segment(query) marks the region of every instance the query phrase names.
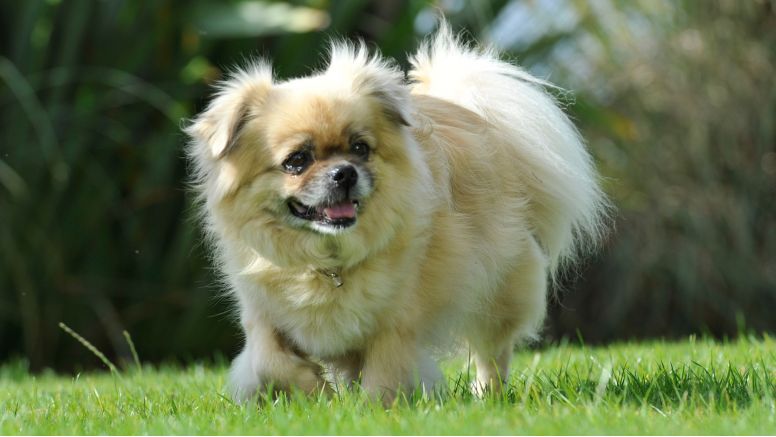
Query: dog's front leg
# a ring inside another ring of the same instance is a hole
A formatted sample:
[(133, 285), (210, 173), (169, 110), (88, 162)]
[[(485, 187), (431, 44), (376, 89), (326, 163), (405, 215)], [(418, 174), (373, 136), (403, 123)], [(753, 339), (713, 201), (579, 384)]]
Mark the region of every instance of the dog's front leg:
[(322, 370), (319, 365), (307, 359), (289, 343), (285, 337), (262, 320), (242, 321), (246, 339), (244, 350), (233, 360), (229, 377), (233, 397), (238, 402), (244, 402), (250, 399), (258, 392), (262, 392), (271, 388), (274, 392), (298, 389), (307, 393), (313, 393), (319, 390), (328, 388), (324, 380), (321, 376)]
[(437, 364), (428, 352), (418, 345), (418, 341), (414, 333), (399, 329), (391, 329), (382, 332), (376, 336), (367, 348), (364, 357), (364, 366), (362, 372), (362, 387), (372, 396), (381, 400), (386, 406), (391, 405), (399, 392), (410, 395), (419, 387), (425, 394), (442, 387), (443, 378)]

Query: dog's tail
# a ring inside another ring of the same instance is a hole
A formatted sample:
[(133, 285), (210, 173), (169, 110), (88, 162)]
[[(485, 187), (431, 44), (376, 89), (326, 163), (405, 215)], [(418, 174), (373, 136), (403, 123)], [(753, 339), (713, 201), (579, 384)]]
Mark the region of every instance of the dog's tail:
[(439, 31), (423, 44), (411, 61), (410, 79), (414, 82), (412, 93), (425, 94), (455, 103), (480, 115), (508, 138), (517, 150), (521, 159), (516, 168), (530, 169), (531, 174), (525, 177), (530, 198), (530, 220), (537, 238), (547, 253), (550, 264), (550, 274), (554, 278), (559, 268), (599, 242), (605, 229), (605, 219), (608, 213), (608, 201), (599, 186), (598, 176), (591, 159), (575, 127), (546, 89), (554, 86), (533, 76), (514, 65), (500, 60), (495, 50), (469, 47), (452, 34), (447, 24), (443, 22)]

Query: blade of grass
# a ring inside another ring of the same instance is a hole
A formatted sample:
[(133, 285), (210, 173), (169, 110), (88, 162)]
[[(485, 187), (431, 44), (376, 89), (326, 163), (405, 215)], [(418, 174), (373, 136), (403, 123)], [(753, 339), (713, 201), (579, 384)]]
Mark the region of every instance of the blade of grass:
[(138, 371), (142, 373), (142, 366), (134, 343), (131, 338), (130, 334), (124, 329), (123, 334), (130, 348), (131, 353), (135, 364)]
[(94, 345), (84, 338), (77, 333), (68, 326), (62, 322), (59, 322), (59, 327), (75, 339), (90, 351), (102, 361), (110, 370), (114, 375), (121, 376), (116, 366), (98, 349)]

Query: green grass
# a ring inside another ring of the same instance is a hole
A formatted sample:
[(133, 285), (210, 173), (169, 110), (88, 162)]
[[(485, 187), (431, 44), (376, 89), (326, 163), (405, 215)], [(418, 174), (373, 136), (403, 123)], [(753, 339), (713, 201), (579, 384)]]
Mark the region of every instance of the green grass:
[(400, 402), (389, 410), (367, 401), (361, 393), (349, 392), (333, 398), (308, 398), (301, 396), (243, 406), (234, 405), (226, 395), (224, 366), (150, 367), (118, 373), (86, 373), (73, 376), (46, 374), (30, 376), (20, 362), (0, 367), (0, 434), (484, 434), (776, 434), (776, 340), (767, 336), (721, 343), (701, 339), (677, 343), (656, 342), (625, 344), (594, 348), (563, 344), (540, 351), (517, 352), (509, 390), (503, 396), (479, 400), (462, 390), (467, 371), (459, 364), (450, 364), (447, 369), (452, 393), (443, 399), (422, 399)]

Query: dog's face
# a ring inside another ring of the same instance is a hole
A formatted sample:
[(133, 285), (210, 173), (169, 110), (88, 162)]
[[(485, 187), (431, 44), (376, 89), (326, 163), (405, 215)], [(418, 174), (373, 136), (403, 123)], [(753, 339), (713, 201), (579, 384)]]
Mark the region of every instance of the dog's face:
[[(375, 175), (385, 163), (381, 153), (387, 142), (380, 134), (380, 130), (391, 128), (384, 120), (375, 120), (369, 100), (348, 99), (307, 90), (297, 81), (276, 90), (276, 100), (270, 104), (273, 108), (265, 120), (266, 141), (278, 170), (273, 175), (279, 180), (274, 184), (282, 187), (277, 194), (282, 205), (275, 213), (290, 226), (324, 234), (336, 234), (350, 231), (358, 223), (359, 213), (368, 208), (370, 197), (375, 189)], [(308, 79), (310, 87), (315, 88), (316, 79)]]
[(191, 150), (207, 200), (212, 228), (217, 233), (242, 242), (279, 265), (316, 264), (325, 266), (352, 264), (385, 245), (406, 223), (419, 208), (416, 196), (428, 183), (418, 147), (408, 134), (407, 98), (400, 73), (388, 66), (371, 63), (364, 53), (346, 50), (334, 54), (329, 68), (322, 74), (275, 84), (265, 66), (241, 72), (225, 82), (217, 97), (186, 131), (194, 139)]

